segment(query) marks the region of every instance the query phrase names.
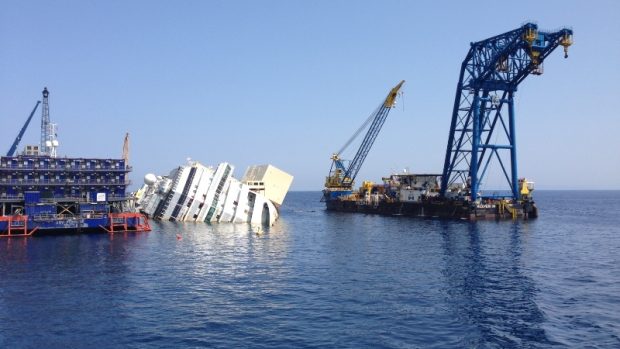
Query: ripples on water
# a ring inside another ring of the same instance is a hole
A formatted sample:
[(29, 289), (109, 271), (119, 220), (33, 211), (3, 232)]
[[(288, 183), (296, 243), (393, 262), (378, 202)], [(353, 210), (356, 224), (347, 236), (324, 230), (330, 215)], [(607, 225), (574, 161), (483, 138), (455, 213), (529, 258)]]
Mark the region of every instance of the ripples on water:
[(541, 218), (528, 222), (454, 222), (324, 212), (319, 193), (296, 192), (288, 195), (280, 221), (267, 230), (243, 225), (218, 225), (155, 223), (152, 233), (113, 235), (50, 236), (27, 239), (0, 239), (0, 348), (51, 348), (302, 347), (512, 348), (583, 347), (619, 348), (620, 340), (620, 192), (537, 192)]

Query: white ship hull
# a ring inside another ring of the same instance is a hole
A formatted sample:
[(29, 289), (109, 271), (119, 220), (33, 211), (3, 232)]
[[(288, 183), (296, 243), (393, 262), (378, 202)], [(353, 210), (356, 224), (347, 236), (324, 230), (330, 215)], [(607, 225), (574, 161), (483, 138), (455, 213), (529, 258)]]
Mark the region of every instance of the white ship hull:
[(138, 210), (156, 220), (195, 222), (225, 222), (273, 225), (279, 215), (279, 208), (292, 182), (292, 176), (270, 165), (253, 166), (248, 169), (241, 182), (232, 176), (234, 167), (227, 163), (222, 163), (215, 169), (204, 166), (196, 161), (187, 165), (176, 168), (167, 176), (156, 176), (151, 174), (145, 175), (145, 185), (136, 193)]

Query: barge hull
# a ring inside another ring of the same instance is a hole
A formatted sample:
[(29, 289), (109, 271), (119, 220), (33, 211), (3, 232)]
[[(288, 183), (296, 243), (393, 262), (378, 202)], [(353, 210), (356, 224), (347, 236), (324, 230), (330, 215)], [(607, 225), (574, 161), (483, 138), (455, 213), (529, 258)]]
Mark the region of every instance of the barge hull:
[(146, 232), (151, 230), (149, 221), (143, 214), (126, 212), (124, 213), (111, 213), (94, 217), (73, 217), (69, 218), (58, 215), (55, 217), (42, 217), (22, 215), (0, 216), (0, 237), (11, 237), (24, 236), (56, 234), (103, 233), (136, 232)]
[(473, 221), (478, 220), (493, 219), (497, 220), (502, 219), (525, 219), (536, 218), (539, 214), (536, 206), (533, 202), (524, 204), (508, 204), (498, 203), (475, 205), (471, 205), (467, 202), (461, 201), (445, 201), (409, 202), (392, 202), (382, 201), (376, 204), (362, 202), (349, 200), (326, 200), (326, 206), (328, 211), (333, 211), (355, 213), (376, 214), (390, 216), (405, 216), (423, 218), (454, 219), (469, 220)]

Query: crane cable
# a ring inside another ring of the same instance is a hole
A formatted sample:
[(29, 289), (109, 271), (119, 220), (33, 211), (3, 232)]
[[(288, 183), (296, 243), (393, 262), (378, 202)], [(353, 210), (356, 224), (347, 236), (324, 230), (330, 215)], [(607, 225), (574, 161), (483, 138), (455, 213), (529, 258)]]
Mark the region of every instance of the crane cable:
[(341, 148), (336, 154), (339, 155), (354, 141), (357, 137), (371, 122), (375, 117), (379, 111), (383, 106), (382, 102), (376, 109), (364, 122), (353, 135)]

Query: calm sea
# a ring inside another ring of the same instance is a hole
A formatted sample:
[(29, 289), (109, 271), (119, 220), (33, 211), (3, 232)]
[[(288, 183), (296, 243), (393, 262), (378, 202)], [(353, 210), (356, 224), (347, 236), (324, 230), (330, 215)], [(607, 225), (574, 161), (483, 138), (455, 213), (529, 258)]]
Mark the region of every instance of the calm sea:
[(155, 223), (151, 233), (109, 235), (51, 236), (26, 239), (0, 239), (0, 348), (187, 348), (198, 347), (243, 348), (556, 348), (620, 348), (620, 191), (543, 191), (535, 193), (541, 217), (534, 221), (473, 223), (325, 212), (318, 192), (291, 192), (287, 198), (280, 220), (271, 229), (258, 229), (243, 225), (219, 225)]

